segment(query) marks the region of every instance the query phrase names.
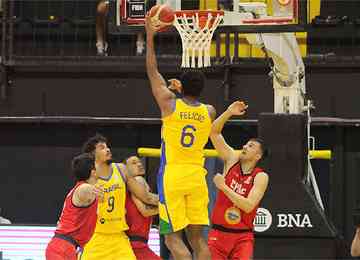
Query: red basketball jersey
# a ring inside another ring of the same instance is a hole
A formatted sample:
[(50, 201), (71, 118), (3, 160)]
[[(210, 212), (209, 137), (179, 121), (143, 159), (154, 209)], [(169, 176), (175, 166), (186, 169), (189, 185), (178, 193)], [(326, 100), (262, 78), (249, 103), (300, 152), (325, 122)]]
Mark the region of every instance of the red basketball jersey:
[[(215, 205), (212, 212), (212, 224), (220, 225), (227, 228), (234, 229), (253, 229), (253, 223), (256, 213), (258, 206), (255, 207), (250, 213), (246, 213), (240, 209), (236, 207), (232, 201), (221, 191), (218, 191), (216, 200)], [(246, 175), (242, 173), (241, 166), (240, 162), (232, 166), (229, 170), (225, 178), (225, 184), (237, 193), (245, 197), (247, 197), (253, 186), (255, 176), (259, 173), (264, 171), (260, 168), (255, 168), (251, 173)]]
[(144, 238), (147, 239), (149, 238), (149, 234), (152, 221), (152, 217), (144, 217), (137, 208), (134, 202), (131, 197), (131, 195), (128, 191), (126, 199), (126, 221), (129, 227), (129, 229), (125, 232), (130, 236), (139, 236)]
[(75, 206), (72, 202), (73, 193), (78, 186), (85, 182), (78, 182), (72, 190), (68, 194), (66, 197), (63, 208), (55, 233), (64, 235), (72, 237), (81, 247), (84, 247), (87, 242), (89, 241), (93, 234), (95, 229), (97, 218), (97, 213), (98, 199), (96, 198), (89, 206), (85, 207), (79, 207)]

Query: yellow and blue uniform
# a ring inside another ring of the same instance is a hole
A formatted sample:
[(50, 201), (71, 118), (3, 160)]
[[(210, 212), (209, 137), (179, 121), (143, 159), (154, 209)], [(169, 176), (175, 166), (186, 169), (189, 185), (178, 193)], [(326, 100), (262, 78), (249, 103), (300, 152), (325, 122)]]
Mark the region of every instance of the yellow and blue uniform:
[(209, 225), (208, 212), (208, 191), (205, 177), (207, 173), (203, 166), (205, 161), (203, 150), (208, 140), (211, 128), (211, 120), (207, 106), (200, 103), (196, 105), (188, 105), (181, 99), (176, 99), (175, 108), (174, 112), (170, 115), (163, 118), (162, 131), (161, 159), (158, 179), (160, 230), (161, 234), (166, 234), (180, 230), (190, 224), (205, 225)]
[(108, 260), (136, 259), (133, 252), (128, 238), (125, 232), (128, 228), (125, 217), (126, 184), (124, 176), (118, 164), (113, 163), (110, 168), (112, 172), (108, 179), (99, 178), (96, 185), (100, 187), (104, 190), (104, 199), (99, 200), (96, 226), (94, 234), (91, 239), (86, 245), (80, 259), (83, 260), (97, 260), (101, 259)]

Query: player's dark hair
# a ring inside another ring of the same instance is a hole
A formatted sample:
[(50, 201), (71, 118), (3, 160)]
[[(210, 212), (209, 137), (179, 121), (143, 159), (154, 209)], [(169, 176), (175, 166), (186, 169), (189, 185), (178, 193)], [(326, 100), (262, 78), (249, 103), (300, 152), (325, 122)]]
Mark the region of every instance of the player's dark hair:
[(71, 165), (73, 175), (77, 181), (84, 181), (88, 179), (89, 179), (92, 170), (95, 169), (95, 159), (93, 155), (89, 153), (83, 153), (73, 158)]
[(201, 96), (200, 95), (204, 87), (205, 81), (205, 76), (203, 72), (198, 70), (187, 70), (180, 76), (180, 80), (182, 85), (182, 94), (185, 96), (189, 96), (197, 98)]
[(252, 138), (249, 140), (254, 141), (260, 144), (260, 147), (262, 154), (261, 160), (265, 159), (269, 154), (268, 148), (267, 148), (265, 143), (263, 139), (256, 137), (258, 138)]
[(82, 148), (82, 152), (85, 153), (93, 153), (95, 151), (97, 143), (107, 143), (107, 139), (103, 136), (100, 134), (96, 134), (96, 135), (88, 139), (84, 144)]

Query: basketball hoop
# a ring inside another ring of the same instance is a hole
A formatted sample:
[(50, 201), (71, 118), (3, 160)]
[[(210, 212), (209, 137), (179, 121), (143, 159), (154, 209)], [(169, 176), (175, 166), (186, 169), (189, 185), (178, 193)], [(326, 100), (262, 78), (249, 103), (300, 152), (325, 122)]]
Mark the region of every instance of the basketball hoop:
[(210, 59), (210, 50), (212, 37), (215, 30), (222, 20), (224, 13), (223, 11), (201, 10), (183, 10), (179, 11), (175, 11), (175, 16), (174, 25), (180, 34), (182, 42), (182, 62), (181, 67), (186, 68), (199, 68), (211, 66)]

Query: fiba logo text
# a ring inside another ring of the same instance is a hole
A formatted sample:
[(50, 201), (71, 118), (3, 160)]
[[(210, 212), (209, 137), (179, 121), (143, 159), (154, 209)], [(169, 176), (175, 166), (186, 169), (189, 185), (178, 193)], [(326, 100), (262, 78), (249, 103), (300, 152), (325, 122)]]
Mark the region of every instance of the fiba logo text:
[(254, 230), (257, 232), (263, 232), (269, 229), (272, 223), (272, 216), (270, 212), (267, 209), (263, 208), (258, 208), (256, 214), (256, 216), (254, 220)]

